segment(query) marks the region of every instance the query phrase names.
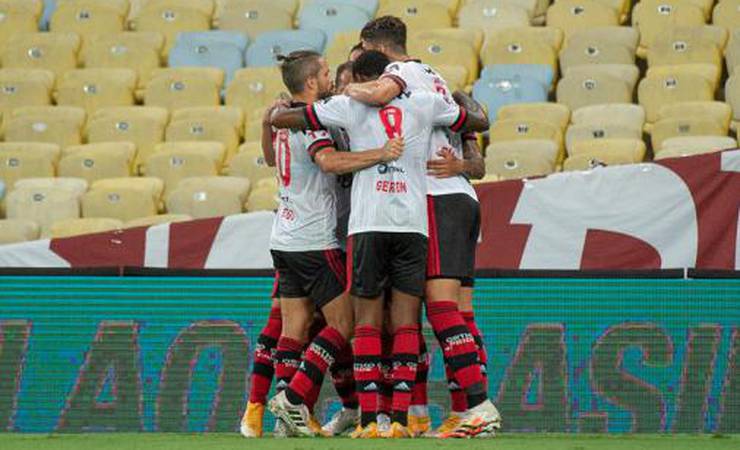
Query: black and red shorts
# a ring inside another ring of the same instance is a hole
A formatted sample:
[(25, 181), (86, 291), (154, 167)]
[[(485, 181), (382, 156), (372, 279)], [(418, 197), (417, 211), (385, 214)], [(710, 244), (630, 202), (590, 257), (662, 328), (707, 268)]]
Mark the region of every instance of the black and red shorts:
[(271, 250), (274, 267), (276, 271), (277, 295), (281, 298), (309, 298), (317, 308), (321, 308), (346, 291), (345, 253), (338, 249), (331, 250), (292, 252)]
[(472, 287), (474, 282), (476, 247), (480, 232), (480, 206), (478, 202), (467, 194), (445, 194), (447, 195), (428, 196), (429, 242), (429, 248), (427, 264), (427, 279), (459, 279), (463, 287)]

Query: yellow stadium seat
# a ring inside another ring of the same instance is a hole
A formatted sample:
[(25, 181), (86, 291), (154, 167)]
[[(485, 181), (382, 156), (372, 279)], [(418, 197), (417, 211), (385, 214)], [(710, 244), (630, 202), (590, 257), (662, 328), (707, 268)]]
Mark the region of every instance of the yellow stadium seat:
[(249, 212), (264, 211), (275, 211), (278, 207), (279, 203), (278, 192), (272, 188), (259, 188), (253, 190), (250, 195), (245, 209)]
[(198, 147), (191, 143), (177, 143), (179, 148), (160, 149), (147, 159), (145, 171), (147, 175), (162, 179), (165, 184), (165, 194), (176, 187), (182, 179), (199, 176), (213, 176), (218, 175), (221, 167), (217, 158), (211, 152), (213, 146), (208, 147), (210, 143), (198, 143)]
[(89, 115), (101, 108), (108, 107), (133, 105), (135, 100), (134, 95), (137, 76), (133, 70), (127, 69), (80, 69), (66, 72), (59, 81), (56, 99), (58, 105), (82, 107)]
[(0, 42), (4, 42), (14, 35), (24, 33), (33, 33), (38, 31), (38, 16), (32, 10), (21, 5), (19, 1), (10, 3), (5, 1), (0, 3)]
[[(430, 29), (412, 32), (409, 36), (409, 43), (418, 40), (425, 40), (430, 39), (438, 41), (460, 41), (468, 44), (474, 48), (476, 52), (479, 52), (483, 44), (484, 36), (483, 32), (478, 29), (446, 28), (438, 28), (436, 29)], [(354, 43), (358, 42), (359, 38), (354, 35)]]
[(501, 2), (496, 2), (497, 6), (491, 6), (487, 0), (468, 1), (461, 9), (458, 14), (458, 27), (465, 29), (475, 29), (480, 30), (488, 35), (493, 31), (503, 28), (516, 26), (521, 27), (528, 26), (531, 20), (530, 15), (526, 9), (520, 6)]
[(53, 223), (65, 219), (78, 218), (80, 213), (79, 195), (71, 191), (57, 188), (40, 188), (28, 188), (16, 189), (9, 193), (6, 199), (7, 217), (11, 219), (21, 219), (30, 220), (39, 225), (42, 238), (48, 237)]
[(0, 150), (0, 178), (6, 186), (13, 186), (15, 182), (23, 178), (51, 177), (55, 177), (55, 165), (53, 160), (48, 156), (37, 153), (14, 150)]
[(16, 181), (14, 187), (16, 189), (31, 189), (44, 188), (66, 190), (74, 193), (77, 197), (81, 197), (87, 190), (89, 185), (87, 181), (81, 178), (59, 177), (43, 177), (39, 178), (26, 178)]
[(94, 40), (97, 36), (122, 32), (125, 28), (125, 18), (127, 11), (123, 12), (115, 7), (115, 3), (87, 1), (83, 2), (79, 1), (67, 1), (58, 3), (50, 21), (50, 32), (76, 33), (84, 40)]
[(729, 149), (737, 148), (738, 144), (735, 139), (727, 136), (689, 136), (687, 137), (675, 137), (664, 140), (661, 149), (655, 151), (655, 160), (659, 160), (667, 158), (690, 156), (714, 152)]
[(629, 128), (642, 130), (645, 123), (645, 112), (642, 106), (630, 103), (613, 103), (611, 104), (603, 104), (588, 106), (576, 109), (572, 113), (571, 119), (573, 124), (594, 124), (598, 125), (606, 123), (625, 126)]
[(729, 77), (725, 85), (725, 98), (733, 110), (733, 129), (737, 129), (737, 126), (740, 121), (740, 76), (736, 74)]
[(609, 103), (631, 103), (633, 95), (633, 91), (626, 81), (603, 73), (592, 73), (590, 74), (567, 75), (558, 82), (556, 93), (558, 103), (564, 104), (572, 110), (587, 106)]
[(516, 140), (546, 139), (555, 142), (559, 147), (562, 143), (562, 132), (560, 128), (547, 122), (538, 120), (537, 118), (518, 118), (512, 119), (496, 120), (492, 125), (489, 132), (491, 142), (502, 142)]
[(222, 143), (226, 151), (226, 157), (229, 158), (235, 153), (239, 143), (239, 134), (232, 124), (214, 118), (212, 119), (185, 119), (173, 120), (169, 125), (166, 132), (166, 141), (216, 141)]
[(630, 12), (632, 7), (632, 0), (594, 0), (609, 7), (617, 13), (618, 19), (620, 24), (625, 23), (629, 17)]
[(134, 70), (137, 74), (138, 88), (144, 88), (153, 71), (161, 66), (161, 53), (164, 43), (164, 37), (160, 33), (152, 32), (126, 32), (100, 37), (86, 42), (80, 54), (80, 61), (85, 68), (117, 68)]
[(164, 140), (166, 127), (169, 118), (167, 110), (161, 108), (147, 107), (118, 107), (101, 109), (93, 115), (88, 123), (86, 130), (87, 141), (91, 143), (114, 142), (132, 142), (138, 150), (137, 157), (134, 164), (136, 168), (140, 168), (143, 163), (154, 151), (156, 145)]
[(38, 239), (40, 235), (40, 228), (34, 221), (25, 219), (5, 219), (0, 221), (0, 245), (3, 245), (30, 241)]
[(447, 84), (450, 91), (453, 92), (457, 90), (465, 91), (468, 84), (468, 70), (465, 68), (458, 65), (451, 65), (441, 64), (434, 66), (434, 70), (444, 79)]
[(132, 156), (136, 152), (132, 143), (109, 143), (107, 144), (91, 144), (74, 149), (60, 160), (58, 172), (59, 176), (83, 178), (91, 184), (99, 179), (132, 176)]
[(661, 35), (655, 38), (648, 50), (647, 54), (648, 64), (652, 67), (666, 65), (691, 64), (711, 64), (719, 69), (723, 65), (722, 56), (719, 48), (712, 42), (708, 40), (698, 39), (693, 41), (687, 40), (674, 40)]
[(342, 32), (335, 33), (331, 42), (327, 43), (324, 55), (329, 65), (334, 68), (339, 65), (347, 61), (352, 48), (360, 42), (359, 32), (355, 30), (356, 31)]
[(628, 26), (605, 26), (585, 29), (572, 33), (568, 38), (566, 46), (580, 42), (591, 42), (595, 44), (602, 44), (606, 43), (614, 45), (620, 45), (630, 49), (631, 53), (635, 54), (639, 41), (639, 34), (636, 29)]
[[(200, 177), (193, 179), (186, 179), (180, 182), (177, 188), (169, 194), (167, 201), (167, 210), (171, 213), (191, 215), (194, 219), (201, 218), (232, 215), (241, 213), (249, 192), (249, 181), (243, 178), (229, 177)], [(230, 183), (219, 180), (221, 178), (229, 179)]]
[(0, 145), (0, 153), (5, 152), (19, 152), (28, 155), (35, 155), (50, 160), (55, 166), (60, 159), (61, 153), (60, 146), (55, 144), (32, 142), (2, 142)]
[(507, 29), (497, 32), (492, 32), (489, 39), (486, 40), (481, 51), (481, 60), (483, 65), (502, 64), (542, 64), (551, 66), (555, 71), (557, 67), (557, 59), (555, 50), (551, 47), (549, 43), (531, 33), (518, 35)]
[(123, 177), (119, 178), (111, 178), (98, 180), (92, 183), (90, 190), (106, 191), (118, 189), (125, 189), (134, 188), (146, 193), (158, 206), (162, 199), (165, 187), (162, 179), (154, 177)]
[(617, 64), (634, 65), (635, 59), (635, 54), (629, 48), (619, 44), (604, 42), (596, 42), (583, 39), (585, 40), (570, 43), (560, 52), (559, 61), (563, 72), (567, 71), (569, 68), (581, 65), (596, 64)]
[(224, 3), (215, 20), (215, 25), (217, 29), (239, 31), (247, 33), (251, 39), (264, 32), (269, 31), (291, 29), (293, 25), (293, 13), (277, 2), (269, 0), (251, 0), (245, 1), (233, 0)]
[(234, 79), (226, 89), (225, 98), (225, 105), (239, 107), (249, 115), (249, 111), (253, 111), (257, 108), (272, 105), (281, 92), (287, 92), (282, 80), (282, 75), (277, 67), (259, 67), (255, 68), (247, 68), (237, 71)]
[(612, 8), (602, 3), (592, 0), (559, 0), (548, 8), (547, 15), (547, 25), (562, 29), (566, 37), (574, 33), (587, 29), (608, 26), (614, 26), (619, 24), (619, 14)]
[(114, 141), (112, 142), (108, 142), (92, 143), (65, 147), (62, 151), (61, 156), (62, 158), (81, 153), (101, 153), (99, 154), (111, 153), (123, 155), (131, 166), (136, 157), (137, 152), (135, 144), (131, 142), (121, 141)]
[(468, 44), (458, 41), (444, 41), (430, 38), (428, 39), (418, 39), (410, 42), (408, 48), (410, 54), (420, 59), (432, 67), (436, 67), (443, 64), (454, 65), (465, 68), (468, 76), (465, 84), (473, 84), (478, 77), (479, 67), (478, 55), (474, 48)]
[(728, 130), (730, 126), (732, 118), (732, 107), (726, 103), (717, 101), (696, 101), (694, 102), (685, 102), (673, 103), (662, 106), (658, 112), (658, 120), (669, 118), (703, 118), (712, 119), (726, 130)]
[(595, 123), (591, 124), (573, 124), (567, 129), (565, 140), (568, 154), (572, 155), (577, 153), (576, 148), (581, 142), (595, 140), (600, 141), (618, 139), (623, 139), (642, 140), (642, 128), (635, 128), (617, 123), (605, 122), (599, 124)]
[(535, 40), (546, 44), (551, 47), (556, 54), (560, 51), (564, 43), (564, 35), (561, 29), (548, 26), (518, 26), (514, 27), (508, 27), (494, 30), (489, 33), (488, 41), (523, 39), (527, 41)]
[(731, 31), (740, 28), (740, 1), (736, 0), (720, 0), (714, 8), (712, 14), (712, 23)]
[(123, 222), (156, 214), (158, 207), (154, 199), (150, 197), (145, 189), (129, 186), (130, 187), (102, 188), (94, 188), (89, 191), (83, 196), (81, 201), (82, 209), (82, 217), (89, 218), (110, 218), (119, 220)]
[(85, 118), (84, 110), (71, 107), (25, 107), (14, 110), (13, 114), (5, 123), (5, 140), (11, 142), (41, 142), (57, 144), (62, 147), (81, 143), (81, 128)]
[[(302, 0), (275, 0), (270, 2), (271, 4), (282, 8), (289, 13), (293, 15), (297, 13), (299, 8), (303, 4)], [(222, 10), (231, 3), (256, 4), (263, 2), (265, 0), (216, 0), (216, 10), (215, 15), (217, 18)]]
[(158, 144), (155, 150), (155, 154), (162, 152), (177, 152), (179, 151), (207, 155), (217, 166), (219, 171), (223, 166), (226, 154), (226, 150), (224, 144), (217, 141), (171, 141)]
[(166, 224), (184, 222), (193, 220), (193, 218), (187, 215), (177, 214), (162, 214), (160, 215), (154, 215), (136, 219), (126, 222), (122, 228), (127, 228), (148, 227)]
[(502, 180), (526, 178), (546, 175), (554, 172), (558, 153), (557, 145), (549, 140), (521, 140), (512, 142), (492, 143), (486, 150), (485, 162), (487, 175), (497, 175)]
[(635, 155), (639, 150), (634, 149), (641, 147), (644, 154), (644, 143), (641, 141), (633, 141), (626, 143), (625, 148), (620, 145), (610, 146), (608, 142), (599, 141), (597, 146), (591, 142), (583, 142), (582, 146), (594, 146), (589, 149), (579, 150), (579, 153), (566, 159), (563, 165), (563, 171), (574, 171), (591, 170), (603, 166), (611, 166), (633, 164), (639, 162), (635, 160)]
[(172, 110), (181, 108), (205, 106), (216, 106), (220, 104), (220, 88), (213, 80), (194, 73), (183, 73), (172, 77), (162, 76), (155, 77), (148, 83), (144, 95), (144, 103), (148, 106), (158, 106)]
[(240, 107), (224, 106), (219, 106), (215, 107), (199, 107), (178, 109), (172, 112), (172, 122), (180, 120), (197, 120), (214, 119), (229, 124), (237, 130), (240, 136), (243, 135), (245, 118), (244, 112)]
[(211, 21), (211, 16), (203, 10), (199, 10), (196, 4), (190, 4), (190, 1), (179, 3), (171, 0), (167, 1), (159, 1), (153, 0), (140, 9), (130, 24), (131, 29), (135, 31), (161, 32), (165, 38), (164, 52), (166, 56), (174, 44), (177, 36), (180, 32), (197, 31), (206, 31), (210, 29)]
[(63, 72), (77, 68), (77, 55), (80, 45), (80, 38), (76, 34), (62, 33), (36, 33), (32, 34), (17, 34), (4, 41), (0, 53), (0, 59), (4, 68), (42, 69), (52, 71), (58, 78)]
[(704, 14), (701, 9), (687, 0), (642, 0), (634, 7), (632, 15), (632, 25), (640, 32), (640, 42), (637, 52), (638, 56), (643, 57), (647, 56), (647, 51), (654, 39), (672, 28), (679, 26), (696, 26), (705, 24)]
[(665, 118), (655, 122), (651, 130), (651, 142), (654, 149), (661, 149), (664, 141), (669, 138), (695, 136), (723, 136), (727, 135), (728, 129), (723, 127), (711, 118)]
[(701, 77), (709, 83), (713, 92), (717, 90), (722, 72), (720, 68), (712, 64), (698, 64), (688, 64), (666, 65), (650, 67), (647, 72), (646, 77), (667, 77), (682, 74), (697, 75)]
[(177, 186), (177, 188), (192, 188), (196, 189), (204, 187), (212, 187), (218, 189), (225, 190), (230, 192), (238, 197), (242, 203), (246, 203), (251, 187), (251, 181), (243, 177), (225, 176), (209, 176), (207, 177), (193, 177), (182, 180)]
[(613, 138), (597, 140), (584, 140), (573, 144), (572, 156), (580, 156), (584, 155), (595, 156), (614, 154), (622, 155), (632, 163), (642, 162), (645, 158), (646, 154), (646, 146), (644, 142), (641, 138)]
[(659, 39), (671, 42), (677, 41), (694, 42), (698, 41), (703, 42), (707, 41), (712, 43), (721, 50), (725, 49), (727, 45), (729, 36), (728, 30), (720, 26), (712, 25), (691, 25), (687, 26), (682, 25), (667, 28), (664, 32), (659, 35)]
[(536, 120), (548, 123), (562, 131), (567, 127), (570, 119), (570, 111), (567, 106), (561, 104), (553, 103), (540, 102), (538, 103), (517, 103), (502, 106), (498, 111), (497, 115), (497, 119), (502, 120), (528, 120), (532, 118), (536, 118)]
[(9, 115), (16, 108), (27, 106), (45, 106), (51, 104), (52, 99), (51, 94), (54, 83), (54, 74), (48, 71), (38, 70), (12, 69), (0, 69), (0, 114)]
[(239, 152), (228, 162), (228, 174), (232, 176), (243, 177), (248, 179), (254, 184), (263, 179), (274, 179), (276, 175), (276, 169), (266, 164), (262, 152), (261, 147), (259, 142), (245, 143), (240, 147)]
[(14, 13), (29, 13), (35, 17), (38, 21), (43, 11), (44, 7), (44, 0), (0, 0), (0, 7), (4, 8), (3, 11), (8, 11)]
[(110, 218), (80, 218), (78, 219), (65, 219), (54, 222), (50, 228), (49, 236), (54, 239), (65, 238), (83, 235), (101, 233), (123, 229), (123, 222), (119, 220)]
[(711, 84), (702, 76), (691, 73), (676, 73), (671, 75), (661, 76), (648, 76), (641, 81), (638, 87), (638, 96), (639, 102), (645, 109), (647, 122), (652, 123), (657, 120), (659, 111), (662, 106), (672, 103), (690, 101), (713, 101), (713, 90)]
[(389, 15), (398, 17), (403, 20), (407, 27), (408, 33), (412, 33), (416, 31), (438, 28), (447, 28), (452, 26), (452, 18), (447, 7), (441, 4), (416, 0), (398, 0), (381, 5), (377, 13), (378, 17)]
[(638, 67), (632, 64), (589, 64), (585, 65), (578, 65), (564, 70), (564, 76), (570, 78), (587, 79), (593, 77), (603, 77), (601, 76), (611, 77), (623, 81), (629, 88), (630, 92), (633, 92), (639, 78), (640, 74)]

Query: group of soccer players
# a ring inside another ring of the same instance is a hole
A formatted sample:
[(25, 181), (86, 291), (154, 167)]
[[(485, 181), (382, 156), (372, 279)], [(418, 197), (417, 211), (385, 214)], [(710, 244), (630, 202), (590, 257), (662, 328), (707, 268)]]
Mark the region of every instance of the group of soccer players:
[[(349, 61), (338, 68), (335, 83), (321, 54), (301, 50), (281, 58), (282, 78), (292, 98), (278, 101), (264, 116), (262, 143), (266, 161), (276, 165), (281, 198), (270, 242), (276, 275), (273, 309), (256, 347), (249, 402), (240, 427), (244, 437), (261, 437), (265, 404), (277, 418), (276, 432), (286, 436), (350, 435), (355, 438), (435, 436), (440, 438), (492, 436), (501, 426), (501, 417), (487, 395), (486, 352), (473, 316), (472, 299), (475, 254), (480, 218), (479, 204), (468, 179), (483, 177), (484, 167), (473, 132), (485, 131), (490, 123), (481, 107), (462, 92), (450, 93), (443, 78), (430, 67), (406, 55), (406, 27), (399, 18), (386, 16), (368, 23), (361, 32), (361, 43), (352, 51)], [(443, 352), (452, 398), (452, 413), (438, 430), (431, 431), (425, 388), (429, 362), (420, 326), (422, 305)], [(344, 407), (323, 428), (312, 415), (327, 370)], [(266, 403), (273, 376), (277, 378), (276, 396)]]

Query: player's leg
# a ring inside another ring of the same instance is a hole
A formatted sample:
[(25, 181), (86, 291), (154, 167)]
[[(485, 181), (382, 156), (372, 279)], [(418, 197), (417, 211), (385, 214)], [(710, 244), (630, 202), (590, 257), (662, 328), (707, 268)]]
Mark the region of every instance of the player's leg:
[(333, 436), (342, 435), (353, 431), (359, 423), (359, 405), (353, 371), (353, 363), (354, 363), (351, 344), (347, 344), (342, 350), (335, 362), (330, 368), (330, 372), (333, 386), (343, 405), (322, 428), (325, 434)]
[(417, 374), (409, 410), (409, 428), (414, 436), (422, 436), (430, 430), (431, 426), (431, 420), (429, 414), (427, 385), (430, 366), (430, 358), (425, 339), (422, 332), (420, 331), (419, 339), (420, 345), (419, 361), (417, 369)]
[(459, 302), (461, 313), (469, 329), (475, 340), (478, 347), (478, 361), (481, 366), (481, 370), (484, 378), (484, 384), (487, 391), (488, 389), (487, 366), (488, 361), (488, 357), (483, 336), (476, 322), (473, 304), (473, 285), (472, 280), (466, 282), (464, 279), (460, 294), (460, 300)]

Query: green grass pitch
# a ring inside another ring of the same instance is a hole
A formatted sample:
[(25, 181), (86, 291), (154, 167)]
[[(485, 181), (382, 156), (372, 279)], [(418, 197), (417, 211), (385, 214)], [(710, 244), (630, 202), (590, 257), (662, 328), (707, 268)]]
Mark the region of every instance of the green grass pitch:
[(4, 450), (89, 450), (112, 449), (153, 450), (349, 450), (401, 449), (418, 450), (456, 449), (475, 450), (493, 449), (500, 450), (696, 450), (740, 449), (740, 436), (628, 435), (505, 434), (494, 439), (466, 440), (449, 440), (445, 441), (429, 439), (399, 440), (369, 440), (361, 441), (344, 438), (328, 439), (262, 439), (246, 440), (235, 434), (141, 434), (30, 435), (14, 434), (0, 434), (0, 448)]

